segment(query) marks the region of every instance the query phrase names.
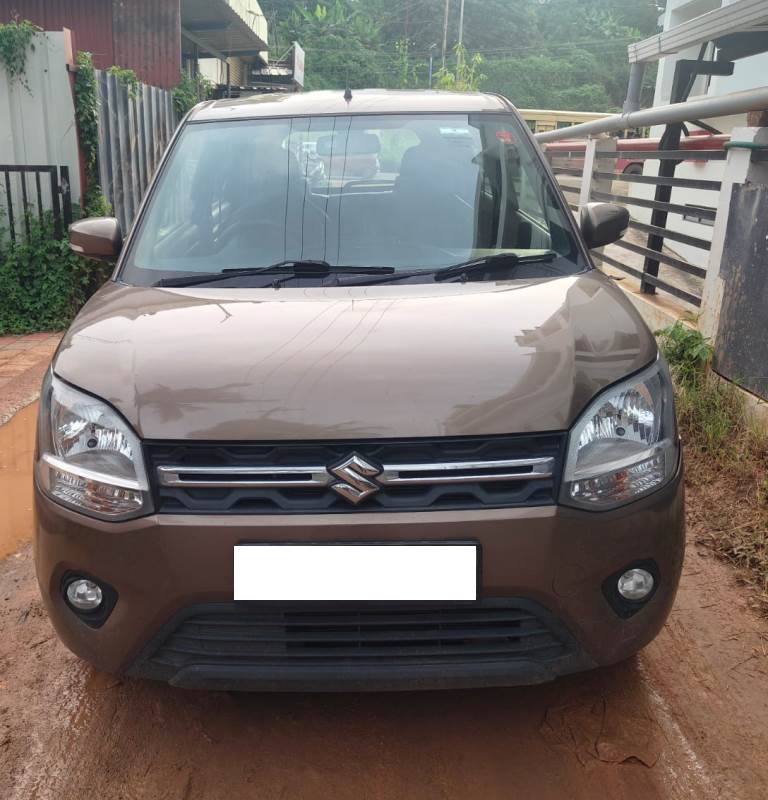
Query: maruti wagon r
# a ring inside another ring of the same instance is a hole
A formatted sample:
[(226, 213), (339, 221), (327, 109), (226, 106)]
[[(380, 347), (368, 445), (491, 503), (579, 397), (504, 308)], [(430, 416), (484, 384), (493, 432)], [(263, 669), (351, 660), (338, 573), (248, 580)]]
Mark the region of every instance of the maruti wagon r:
[(84, 307), (65, 336), (42, 388), (36, 461), (37, 575), (52, 622), (67, 647), (103, 670), (159, 679), (184, 687), (271, 690), (403, 689), (533, 683), (627, 658), (657, 635), (673, 603), (683, 555), (682, 467), (669, 374), (650, 332), (629, 300), (592, 262), (588, 250), (619, 239), (629, 223), (626, 210), (611, 204), (585, 204), (578, 226), (532, 136), (509, 101), (491, 94), (370, 91), (261, 96), (201, 103), (181, 123), (126, 237), (116, 219), (85, 219), (71, 226), (71, 247), (83, 255), (117, 262), (111, 279)]

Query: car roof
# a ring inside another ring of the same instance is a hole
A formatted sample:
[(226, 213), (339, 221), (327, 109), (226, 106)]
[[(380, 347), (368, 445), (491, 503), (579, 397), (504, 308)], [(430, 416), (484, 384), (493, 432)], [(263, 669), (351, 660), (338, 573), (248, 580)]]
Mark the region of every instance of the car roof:
[(352, 90), (351, 100), (346, 100), (344, 91), (324, 91), (260, 94), (242, 98), (209, 101), (195, 107), (190, 114), (189, 121), (196, 122), (237, 119), (329, 115), (398, 114), (421, 113), (458, 113), (505, 112), (512, 110), (512, 104), (500, 95), (476, 92), (423, 91), (406, 91), (374, 89)]

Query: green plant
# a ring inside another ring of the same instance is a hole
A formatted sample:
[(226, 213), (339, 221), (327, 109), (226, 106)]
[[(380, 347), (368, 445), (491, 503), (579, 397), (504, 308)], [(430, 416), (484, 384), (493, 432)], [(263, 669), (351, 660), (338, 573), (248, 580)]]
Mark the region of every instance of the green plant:
[(768, 613), (768, 456), (768, 435), (748, 417), (744, 395), (735, 384), (720, 377), (709, 368), (713, 348), (701, 333), (679, 322), (657, 332), (661, 348), (669, 362), (674, 385), (678, 422), (685, 447), (686, 481), (689, 500), (689, 524), (695, 541), (710, 548), (720, 556), (742, 569), (742, 579), (756, 589), (755, 602)]
[(712, 453), (719, 451), (724, 456), (740, 439), (745, 427), (743, 402), (736, 387), (718, 378), (708, 367), (712, 352), (712, 347), (707, 339), (696, 329), (679, 322), (655, 332), (659, 339), (660, 347), (669, 364), (675, 386), (678, 417), (687, 445)]
[(93, 217), (112, 216), (114, 212), (113, 208), (103, 193), (99, 184), (95, 182), (89, 184), (83, 196), (81, 208), (81, 216), (86, 217)]
[(118, 82), (127, 89), (128, 94), (131, 99), (135, 99), (138, 95), (140, 84), (137, 74), (133, 69), (127, 68), (123, 68), (116, 66), (112, 66), (106, 71), (111, 75), (115, 76)]
[(463, 45), (457, 44), (454, 49), (456, 60), (455, 71), (443, 66), (435, 75), (435, 88), (453, 91), (477, 91), (485, 80), (487, 76), (479, 71), (484, 58), (478, 52), (467, 58), (466, 50)]
[(683, 378), (684, 373), (673, 369), (676, 392), (677, 413), (684, 440), (689, 446), (708, 453), (722, 460), (739, 457), (750, 434), (743, 397), (735, 385), (720, 378), (706, 367), (700, 373)]
[(214, 84), (203, 76), (199, 74), (191, 78), (187, 73), (182, 73), (179, 84), (172, 91), (174, 106), (177, 115), (180, 119), (196, 104), (211, 97), (214, 89)]
[(26, 69), (26, 61), (28, 52), (34, 49), (34, 37), (41, 29), (27, 20), (21, 20), (14, 18), (8, 23), (0, 24), (0, 61), (3, 65), (11, 81), (20, 80), (28, 90), (28, 85), (23, 77)]
[(0, 334), (20, 334), (43, 330), (59, 330), (67, 326), (83, 303), (109, 275), (111, 267), (84, 259), (71, 252), (66, 239), (55, 239), (52, 214), (45, 214), (41, 220), (31, 216), (25, 221), (29, 228), (29, 233), (13, 242), (6, 238), (0, 242)]
[(418, 63), (412, 62), (410, 52), (410, 42), (406, 39), (400, 39), (395, 42), (395, 63), (397, 68), (396, 81), (396, 88), (401, 89), (410, 89), (419, 88), (418, 67)]
[(659, 339), (661, 348), (671, 367), (678, 372), (681, 379), (690, 380), (702, 372), (712, 355), (712, 347), (708, 339), (696, 329), (685, 325), (678, 321), (673, 325), (655, 332)]
[(75, 99), (75, 114), (78, 130), (78, 135), (85, 176), (86, 187), (82, 201), (82, 209), (84, 216), (103, 216), (111, 213), (111, 209), (102, 191), (99, 181), (97, 158), (98, 150), (98, 114), (96, 77), (91, 53), (82, 51), (76, 56), (77, 70), (74, 89)]

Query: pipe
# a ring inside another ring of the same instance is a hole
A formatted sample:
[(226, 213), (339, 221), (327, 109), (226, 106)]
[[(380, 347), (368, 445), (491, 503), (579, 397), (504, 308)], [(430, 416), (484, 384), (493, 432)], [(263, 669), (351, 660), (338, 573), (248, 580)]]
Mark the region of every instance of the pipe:
[(713, 97), (645, 109), (634, 112), (623, 113), (590, 122), (578, 124), (567, 128), (548, 131), (533, 135), (539, 143), (543, 143), (565, 139), (571, 139), (632, 128), (724, 116), (768, 108), (768, 86)]
[(645, 68), (645, 62), (637, 62), (630, 64), (630, 69), (626, 99), (623, 105), (623, 113), (635, 112), (640, 110), (640, 96)]

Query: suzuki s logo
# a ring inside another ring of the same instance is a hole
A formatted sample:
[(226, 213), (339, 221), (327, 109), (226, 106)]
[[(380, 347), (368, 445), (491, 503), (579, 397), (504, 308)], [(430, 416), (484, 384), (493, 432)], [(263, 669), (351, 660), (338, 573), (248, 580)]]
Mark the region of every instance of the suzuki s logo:
[(331, 488), (353, 504), (357, 504), (367, 497), (377, 492), (380, 487), (372, 478), (380, 473), (381, 469), (367, 461), (358, 454), (354, 453), (338, 464), (328, 468), (329, 472), (339, 480), (331, 484)]

